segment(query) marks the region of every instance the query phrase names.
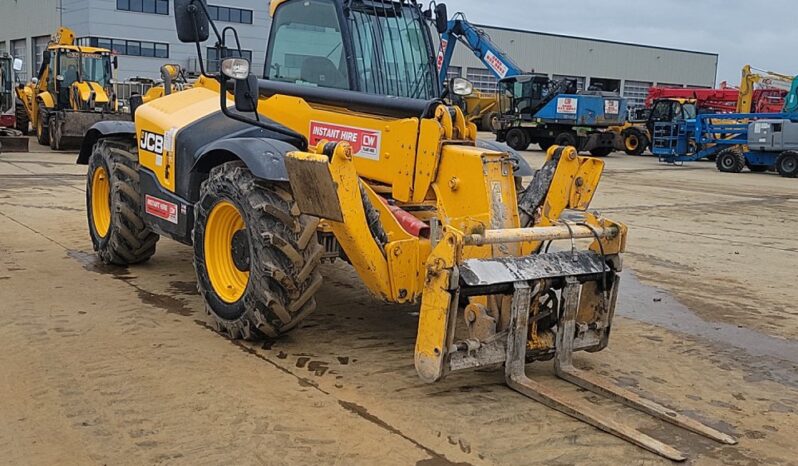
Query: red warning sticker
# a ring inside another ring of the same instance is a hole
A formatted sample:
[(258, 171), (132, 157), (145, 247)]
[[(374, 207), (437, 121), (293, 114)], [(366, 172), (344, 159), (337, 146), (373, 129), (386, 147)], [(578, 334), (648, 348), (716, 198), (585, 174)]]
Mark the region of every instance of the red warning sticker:
[(345, 141), (351, 145), (354, 155), (360, 157), (373, 160), (379, 160), (380, 156), (381, 131), (361, 128), (338, 125), (324, 122), (310, 121), (310, 137), (309, 144), (314, 145), (323, 140), (327, 140), (333, 142)]
[(177, 204), (172, 203), (149, 195), (145, 195), (145, 211), (149, 214), (176, 224), (178, 223), (178, 215)]

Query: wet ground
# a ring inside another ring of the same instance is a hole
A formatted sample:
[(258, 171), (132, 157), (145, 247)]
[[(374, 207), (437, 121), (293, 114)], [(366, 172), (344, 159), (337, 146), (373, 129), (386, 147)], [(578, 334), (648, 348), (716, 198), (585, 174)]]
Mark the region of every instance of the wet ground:
[[(326, 265), (318, 311), (287, 338), (255, 344), (227, 341), (210, 330), (194, 282), (190, 248), (163, 239), (150, 263), (130, 268), (107, 267), (96, 261), (85, 229), (83, 167), (73, 166), (74, 153), (52, 153), (31, 141), (31, 154), (0, 154), (0, 397), (0, 462), (7, 464), (465, 464), (662, 464), (666, 461), (507, 390), (498, 371), (455, 375), (436, 385), (423, 384), (414, 373), (412, 355), (417, 319), (417, 307), (384, 305), (371, 298), (347, 265)], [(661, 166), (654, 159), (611, 155), (594, 207), (631, 227), (616, 321), (609, 349), (600, 353), (576, 355), (578, 366), (609, 376), (617, 383), (694, 415), (741, 439), (738, 446), (722, 446), (660, 423), (552, 379), (550, 364), (530, 365), (529, 374), (685, 450), (694, 464), (798, 464), (798, 342), (798, 289), (794, 286), (798, 261), (795, 212), (798, 207), (798, 182), (769, 174), (720, 174), (707, 162), (681, 167)], [(537, 167), (543, 155), (531, 152), (526, 155)]]

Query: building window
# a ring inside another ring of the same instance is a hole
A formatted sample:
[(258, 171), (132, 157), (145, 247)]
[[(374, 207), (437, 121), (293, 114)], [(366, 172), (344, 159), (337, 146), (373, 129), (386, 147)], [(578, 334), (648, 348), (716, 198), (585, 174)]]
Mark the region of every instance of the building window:
[(217, 50), (215, 47), (207, 47), (207, 72), (218, 72), (220, 64), (221, 59), (234, 57), (244, 58), (252, 62), (252, 51), (242, 49), (240, 55), (238, 50), (226, 48), (222, 50), (221, 58), (218, 57)]
[(487, 69), (481, 68), (472, 68), (468, 67), (466, 71), (466, 78), (473, 83), (475, 89), (479, 91), (492, 93), (496, 91), (497, 80), (493, 73)]
[(655, 87), (670, 88), (682, 88), (685, 87), (681, 84), (672, 83), (658, 82)]
[(220, 21), (247, 24), (253, 24), (253, 11), (249, 10), (223, 6), (208, 5), (208, 12), (211, 19), (215, 21)]
[(626, 80), (624, 83), (623, 95), (627, 100), (629, 107), (637, 107), (644, 106), (646, 98), (647, 98), (649, 89), (653, 83), (649, 82)]
[(447, 78), (446, 76), (447, 81), (448, 81), (456, 77), (461, 77), (462, 75), (462, 67), (456, 66), (450, 66), (447, 70)]
[(43, 55), (46, 49), (50, 39), (50, 36), (40, 36), (32, 38), (32, 49), (34, 64), (33, 73), (37, 75), (42, 65), (43, 59)]
[(106, 48), (120, 55), (160, 58), (169, 58), (169, 44), (145, 41), (107, 38), (99, 37), (84, 37), (78, 39), (78, 45)]
[(28, 76), (27, 72), (28, 68), (27, 57), (26, 49), (27, 49), (26, 43), (26, 39), (22, 39), (18, 40), (11, 41), (11, 54), (14, 58), (18, 58), (22, 60), (25, 64), (22, 70), (16, 73), (17, 76), (21, 82), (25, 82), (28, 80)]
[(169, 15), (169, 0), (116, 0), (116, 6), (117, 10), (165, 15)]

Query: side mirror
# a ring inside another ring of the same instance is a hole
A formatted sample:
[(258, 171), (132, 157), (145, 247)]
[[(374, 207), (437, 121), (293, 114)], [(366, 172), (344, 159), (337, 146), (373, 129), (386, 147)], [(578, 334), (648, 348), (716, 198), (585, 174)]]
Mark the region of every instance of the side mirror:
[(113, 56), (112, 61), (113, 68), (116, 70), (118, 67), (118, 58), (117, 56)]
[(435, 6), (435, 19), (436, 29), (439, 34), (443, 34), (448, 28), (448, 19), (447, 8), (445, 4), (442, 3)]
[(256, 111), (258, 99), (258, 81), (256, 76), (250, 73), (250, 65), (247, 59), (241, 58), (227, 58), (222, 61), (221, 66), (221, 71), (224, 76), (235, 80), (234, 93), (235, 109), (243, 113)]
[(467, 96), (473, 94), (473, 83), (466, 79), (461, 77), (455, 77), (449, 82), (449, 87), (454, 95), (461, 96)]
[(23, 68), (23, 60), (19, 58), (15, 58), (13, 61), (12, 67), (14, 71), (18, 72), (22, 70)]
[(185, 43), (205, 42), (209, 36), (209, 20), (205, 12), (206, 0), (174, 0), (174, 8), (176, 29), (179, 41)]

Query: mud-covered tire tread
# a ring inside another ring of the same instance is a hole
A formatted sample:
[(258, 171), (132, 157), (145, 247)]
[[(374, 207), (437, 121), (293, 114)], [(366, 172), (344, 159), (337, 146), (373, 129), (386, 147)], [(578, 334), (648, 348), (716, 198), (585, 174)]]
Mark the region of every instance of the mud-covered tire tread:
[[(199, 292), (205, 299), (206, 307), (216, 330), (232, 339), (246, 339), (275, 338), (294, 328), (316, 308), (315, 294), (322, 282), (319, 266), (324, 251), (314, 233), (319, 220), (301, 214), (287, 187), (257, 180), (241, 161), (226, 162), (211, 170), (209, 178), (201, 185), (200, 199), (196, 206), (196, 219), (193, 239)], [(222, 317), (213, 310), (212, 303), (219, 303), (206, 274), (203, 251), (205, 223), (215, 203), (222, 198), (233, 202), (240, 210), (250, 237), (250, 278), (244, 295), (237, 304), (240, 314), (233, 317)]]
[[(154, 255), (159, 235), (151, 231), (142, 218), (143, 210), (141, 205), (140, 180), (138, 169), (138, 158), (135, 140), (108, 138), (99, 140), (95, 145), (89, 163), (87, 183), (87, 215), (94, 249), (105, 264), (126, 265), (144, 262)], [(94, 230), (91, 214), (91, 183), (94, 167), (102, 162), (109, 173), (111, 184), (111, 226), (105, 238), (100, 238)]]

